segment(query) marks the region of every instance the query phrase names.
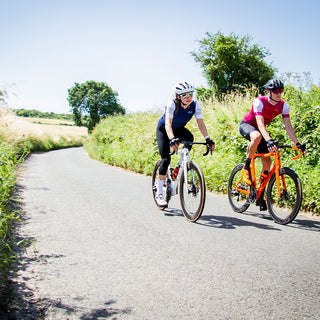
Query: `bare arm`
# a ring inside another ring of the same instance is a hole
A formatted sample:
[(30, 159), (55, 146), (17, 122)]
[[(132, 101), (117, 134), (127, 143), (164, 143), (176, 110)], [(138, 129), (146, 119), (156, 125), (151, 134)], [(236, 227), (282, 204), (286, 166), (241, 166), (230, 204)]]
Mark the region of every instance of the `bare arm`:
[(256, 118), (257, 123), (258, 127), (259, 130), (266, 142), (267, 141), (271, 139), (271, 138), (266, 129), (264, 122), (264, 117), (260, 115), (257, 115)]
[(298, 140), (296, 136), (295, 132), (293, 128), (289, 117), (285, 118), (283, 118), (284, 126), (285, 124), (285, 129), (289, 137), (293, 142), (296, 145), (298, 142)]
[(207, 129), (205, 124), (203, 120), (204, 119), (198, 119), (196, 120), (200, 131), (202, 134), (205, 139), (208, 135)]
[[(204, 119), (197, 119), (197, 123), (200, 131), (205, 139), (209, 137), (206, 126), (203, 120)], [(215, 150), (215, 146), (212, 140), (211, 139), (212, 143), (213, 144), (207, 144), (208, 147), (213, 151)]]
[(170, 141), (173, 137), (174, 139), (174, 135), (172, 127), (172, 121), (174, 120), (168, 117), (166, 117), (165, 120), (165, 128), (167, 135)]
[[(169, 139), (169, 141), (174, 138), (174, 135), (172, 127), (172, 121), (174, 120), (166, 116), (165, 121), (165, 128), (167, 135)], [(171, 146), (174, 150), (175, 151), (177, 151), (179, 147), (179, 142), (176, 142), (175, 144)]]

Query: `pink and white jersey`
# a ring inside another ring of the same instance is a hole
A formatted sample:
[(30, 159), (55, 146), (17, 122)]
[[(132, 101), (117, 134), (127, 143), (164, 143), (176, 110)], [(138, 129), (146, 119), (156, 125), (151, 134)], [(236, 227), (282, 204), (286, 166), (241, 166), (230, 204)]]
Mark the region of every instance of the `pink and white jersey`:
[(252, 107), (250, 111), (244, 116), (243, 120), (256, 128), (258, 128), (256, 120), (256, 115), (261, 115), (264, 117), (264, 121), (265, 125), (269, 124), (277, 115), (282, 114), (283, 118), (289, 117), (289, 105), (285, 101), (281, 99), (278, 103), (274, 105), (270, 103), (267, 96), (262, 96), (254, 99)]

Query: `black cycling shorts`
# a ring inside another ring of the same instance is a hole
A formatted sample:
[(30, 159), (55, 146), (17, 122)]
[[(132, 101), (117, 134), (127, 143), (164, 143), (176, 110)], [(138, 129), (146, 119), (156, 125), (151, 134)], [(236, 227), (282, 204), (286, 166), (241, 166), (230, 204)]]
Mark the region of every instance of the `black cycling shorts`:
[[(242, 120), (239, 127), (239, 131), (242, 136), (246, 139), (250, 141), (250, 134), (254, 131), (258, 131), (259, 133), (259, 130), (253, 126), (243, 120)], [(257, 149), (258, 151), (258, 153), (266, 153), (270, 152), (268, 150), (267, 144), (264, 138), (262, 137), (260, 144), (259, 144)]]
[[(162, 159), (159, 170), (159, 174), (164, 175), (166, 174), (170, 161), (171, 158), (169, 154), (170, 152), (170, 143), (165, 128), (162, 128), (158, 126), (156, 132), (157, 142), (159, 151)], [(194, 140), (193, 134), (187, 129), (184, 127), (180, 127), (182, 128), (173, 128), (173, 132), (175, 137), (180, 139), (180, 141), (189, 141), (193, 142)], [(191, 145), (190, 148), (191, 150)]]

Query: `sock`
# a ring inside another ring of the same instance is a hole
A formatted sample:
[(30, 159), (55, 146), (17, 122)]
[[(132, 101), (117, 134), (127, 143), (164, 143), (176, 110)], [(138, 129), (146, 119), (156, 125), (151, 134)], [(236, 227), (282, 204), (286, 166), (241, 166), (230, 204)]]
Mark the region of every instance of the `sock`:
[(163, 188), (164, 182), (165, 180), (158, 179), (158, 195), (162, 195), (163, 193)]

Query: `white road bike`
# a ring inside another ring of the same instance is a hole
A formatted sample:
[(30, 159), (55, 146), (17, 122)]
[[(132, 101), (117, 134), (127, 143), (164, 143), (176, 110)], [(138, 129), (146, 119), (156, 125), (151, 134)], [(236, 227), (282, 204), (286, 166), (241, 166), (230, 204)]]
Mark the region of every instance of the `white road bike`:
[[(205, 181), (203, 173), (199, 165), (194, 161), (190, 159), (188, 146), (197, 144), (202, 145), (206, 145), (207, 150), (204, 156), (208, 154), (210, 150), (206, 143), (198, 142), (192, 142), (182, 141), (183, 148), (177, 152), (173, 151), (170, 155), (176, 153), (181, 155), (180, 164), (180, 169), (175, 179), (174, 174), (175, 167), (173, 167), (169, 164), (163, 189), (163, 198), (169, 203), (172, 196), (179, 194), (180, 203), (183, 214), (188, 221), (193, 222), (197, 221), (200, 217), (203, 211), (205, 203), (206, 193)], [(163, 210), (166, 208), (162, 206), (159, 206), (156, 200), (157, 184), (161, 159), (159, 159), (155, 164), (152, 177), (152, 191), (154, 200), (158, 209)]]

